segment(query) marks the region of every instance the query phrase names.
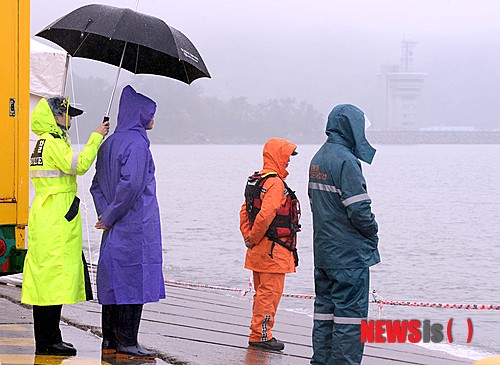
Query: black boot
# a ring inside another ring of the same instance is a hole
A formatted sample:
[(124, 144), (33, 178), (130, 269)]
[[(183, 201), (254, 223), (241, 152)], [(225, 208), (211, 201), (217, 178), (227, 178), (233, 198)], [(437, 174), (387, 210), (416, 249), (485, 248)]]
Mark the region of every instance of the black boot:
[(114, 355), (116, 352), (118, 342), (116, 335), (116, 328), (118, 320), (118, 305), (102, 305), (102, 330), (103, 338), (101, 350), (103, 356)]
[(77, 350), (73, 347), (67, 346), (65, 343), (62, 342), (47, 346), (36, 346), (35, 355), (45, 355), (66, 356), (74, 356), (77, 354)]
[(118, 305), (118, 314), (117, 337), (118, 343), (116, 356), (119, 357), (143, 359), (153, 359), (158, 355), (154, 352), (148, 351), (138, 344), (137, 338), (142, 312), (143, 304), (134, 304), (130, 305)]
[(134, 346), (123, 346), (119, 344), (116, 355), (117, 358), (140, 359), (149, 359), (153, 360), (157, 357), (157, 353), (145, 349), (140, 345), (138, 344)]
[(39, 306), (33, 305), (33, 312), (35, 345), (35, 354), (40, 355), (48, 355), (71, 356), (76, 355), (77, 351), (72, 344), (63, 341), (59, 325), (61, 315), (62, 305), (44, 306)]
[(273, 337), (271, 340), (259, 342), (249, 342), (250, 347), (251, 346), (259, 347), (261, 348), (270, 350), (279, 351), (283, 350), (285, 346), (283, 342), (278, 340), (277, 339)]

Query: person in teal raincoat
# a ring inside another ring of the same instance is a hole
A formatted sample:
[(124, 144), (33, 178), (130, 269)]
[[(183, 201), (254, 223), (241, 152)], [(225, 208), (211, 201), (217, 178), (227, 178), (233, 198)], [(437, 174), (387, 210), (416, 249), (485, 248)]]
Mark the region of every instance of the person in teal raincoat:
[(367, 141), (365, 135), (365, 126), (370, 124), (361, 109), (349, 104), (335, 106), (329, 115), (326, 128), (327, 140), (315, 155), (310, 163), (308, 192), (310, 199), (313, 221), (314, 272), (316, 297), (314, 305), (313, 354), (311, 365), (353, 365), (361, 363), (364, 347), (360, 337), (360, 325), (362, 319), (366, 319), (368, 312), (369, 288), (369, 267), (378, 263), (380, 259), (378, 248), (378, 226), (371, 208), (371, 200), (367, 192), (366, 183), (362, 173), (360, 160), (370, 164), (376, 151)]
[(84, 112), (69, 105), (69, 99), (59, 96), (46, 99), (42, 98), (32, 112), (31, 128), (39, 137), (30, 159), (30, 177), (35, 189), (35, 195), (29, 215), (28, 224), (28, 250), (24, 265), (21, 302), (33, 305), (34, 330), (36, 346), (35, 354), (50, 355), (76, 355), (76, 349), (70, 344), (62, 340), (59, 324), (63, 304), (72, 304), (86, 300), (83, 262), (82, 257), (82, 232), (76, 176), (86, 173), (96, 157), (99, 145), (108, 132), (109, 122), (100, 124), (90, 137), (86, 145), (81, 152), (75, 151), (70, 145), (68, 130), (71, 125), (71, 118)]

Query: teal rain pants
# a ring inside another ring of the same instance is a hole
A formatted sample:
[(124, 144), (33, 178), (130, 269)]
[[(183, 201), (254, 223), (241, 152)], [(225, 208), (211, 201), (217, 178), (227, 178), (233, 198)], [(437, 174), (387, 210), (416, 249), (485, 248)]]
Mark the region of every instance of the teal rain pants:
[(311, 360), (311, 365), (360, 365), (363, 355), (364, 345), (360, 340), (360, 321), (367, 318), (369, 301), (369, 268), (349, 269), (316, 269), (314, 270), (316, 298), (314, 305), (314, 322), (312, 338), (313, 346), (313, 356)]

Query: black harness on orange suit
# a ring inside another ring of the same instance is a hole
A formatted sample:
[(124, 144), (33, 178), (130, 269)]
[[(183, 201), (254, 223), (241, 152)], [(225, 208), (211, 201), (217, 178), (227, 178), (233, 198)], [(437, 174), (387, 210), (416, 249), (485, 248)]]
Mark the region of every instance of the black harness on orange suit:
[[(286, 198), (285, 204), (278, 210), (265, 235), (268, 238), (273, 242), (269, 256), (273, 258), (273, 250), (276, 243), (292, 251), (294, 258), (295, 266), (298, 266), (299, 259), (296, 247), (297, 242), (295, 233), (299, 232), (301, 227), (299, 223), (301, 213), (300, 208), (300, 204), (296, 196), (294, 191), (289, 188), (285, 182), (280, 178), (284, 185)], [(265, 189), (263, 185), (266, 179), (275, 177), (279, 177), (277, 173), (273, 172), (262, 175), (257, 171), (252, 175), (248, 177), (245, 192), (246, 209), (251, 227), (261, 209), (262, 203), (260, 196), (261, 193), (265, 194)]]

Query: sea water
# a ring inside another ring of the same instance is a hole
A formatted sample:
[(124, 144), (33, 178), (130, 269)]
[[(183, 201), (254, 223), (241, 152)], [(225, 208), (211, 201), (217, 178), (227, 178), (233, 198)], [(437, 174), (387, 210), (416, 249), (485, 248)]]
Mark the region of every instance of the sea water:
[[(362, 164), (374, 213), (379, 224), (379, 246), (382, 262), (371, 269), (371, 286), (384, 300), (458, 304), (500, 304), (500, 145), (379, 145), (372, 165)], [(239, 211), (244, 200), (243, 193), (247, 176), (262, 167), (262, 145), (151, 145), (156, 167), (157, 193), (160, 207), (163, 238), (165, 279), (247, 290), (251, 272), (243, 268), (246, 249), (239, 231)], [(370, 304), (371, 319), (427, 320), (445, 325), (453, 318), (453, 343), (430, 344), (421, 345), (473, 359), (500, 352), (500, 311), (443, 309)], [(291, 158), (287, 182), (297, 193), (302, 205), (302, 228), (298, 240), (300, 263), (295, 274), (286, 275), (285, 293), (314, 295), (311, 216), (307, 193), (308, 165), (319, 145), (298, 145), (298, 155)], [(80, 195), (84, 200), (84, 248), (90, 245), (93, 263), (97, 261), (100, 232), (94, 229), (95, 217), (92, 200), (87, 193), (93, 173), (93, 168), (79, 183)], [(313, 299), (283, 298), (280, 308), (312, 315)], [(474, 330), (471, 343), (467, 343), (467, 318), (472, 321)], [(237, 291), (227, 294), (240, 295)]]

